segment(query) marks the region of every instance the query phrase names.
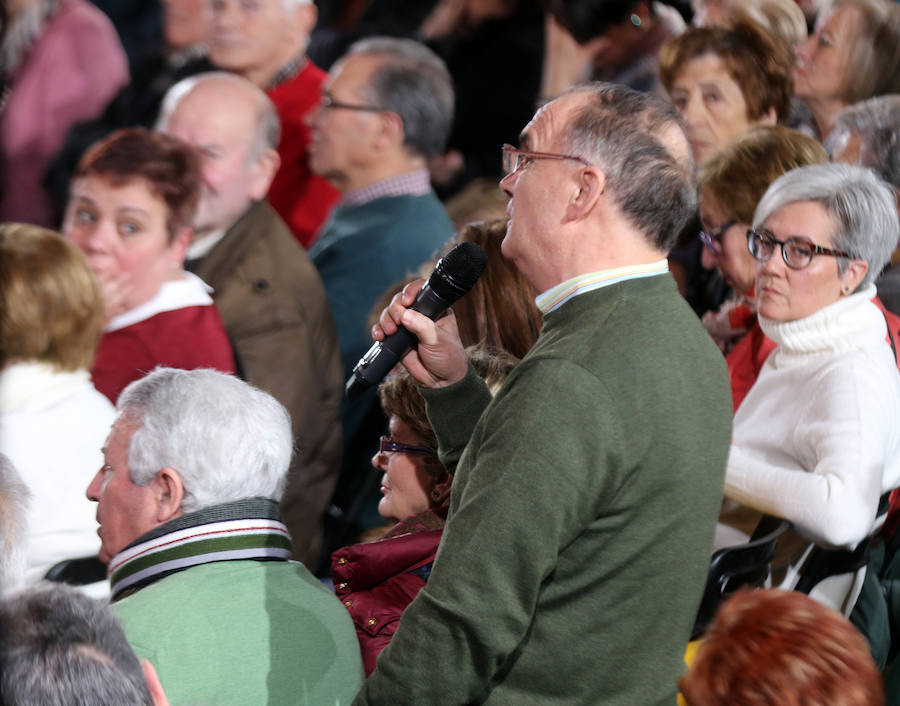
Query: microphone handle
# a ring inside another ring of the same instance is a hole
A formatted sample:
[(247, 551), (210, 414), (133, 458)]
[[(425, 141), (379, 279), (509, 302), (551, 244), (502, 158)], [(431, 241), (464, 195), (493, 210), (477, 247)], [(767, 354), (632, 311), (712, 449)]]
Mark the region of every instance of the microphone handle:
[[(417, 336), (401, 325), (396, 332), (375, 343), (359, 361), (345, 387), (345, 395), (351, 401), (359, 397), (365, 389), (377, 385), (399, 361), (405, 353), (417, 343)], [(433, 320), (449, 308), (452, 303), (437, 295), (427, 282), (417, 296), (410, 308)]]

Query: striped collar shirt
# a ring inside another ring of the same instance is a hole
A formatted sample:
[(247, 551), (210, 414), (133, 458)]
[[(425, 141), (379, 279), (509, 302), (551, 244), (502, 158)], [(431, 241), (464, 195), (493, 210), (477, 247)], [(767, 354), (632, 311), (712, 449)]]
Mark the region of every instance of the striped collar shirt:
[(535, 300), (537, 306), (544, 315), (555, 310), (575, 296), (604, 287), (629, 280), (650, 277), (668, 273), (668, 260), (664, 259), (653, 263), (634, 265), (583, 274), (556, 285), (538, 296)]
[(418, 196), (427, 195), (431, 190), (429, 171), (424, 169), (406, 173), (380, 180), (361, 188), (346, 193), (340, 201), (340, 206), (359, 206), (381, 198), (409, 195)]

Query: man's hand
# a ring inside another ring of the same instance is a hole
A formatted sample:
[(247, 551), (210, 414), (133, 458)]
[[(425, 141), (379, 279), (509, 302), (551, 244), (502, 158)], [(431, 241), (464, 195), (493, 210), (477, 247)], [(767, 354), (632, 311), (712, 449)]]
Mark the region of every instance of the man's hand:
[(383, 310), (378, 322), (373, 328), (372, 336), (377, 342), (393, 334), (401, 324), (418, 337), (418, 344), (400, 360), (414, 378), (425, 387), (437, 388), (451, 385), (465, 377), (468, 365), (466, 355), (458, 333), (455, 317), (450, 309), (435, 322), (410, 308), (425, 280), (417, 280), (406, 285), (400, 293), (394, 296), (389, 306)]

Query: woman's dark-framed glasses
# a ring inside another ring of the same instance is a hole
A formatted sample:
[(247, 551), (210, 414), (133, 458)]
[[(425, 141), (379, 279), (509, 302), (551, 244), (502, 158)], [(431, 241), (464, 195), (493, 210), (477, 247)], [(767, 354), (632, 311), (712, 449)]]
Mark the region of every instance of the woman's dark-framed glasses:
[(569, 155), (522, 150), (507, 144), (502, 145), (502, 164), (504, 176), (507, 176), (520, 169), (524, 166), (531, 160), (547, 159), (554, 160), (574, 160), (586, 166), (592, 166), (588, 161), (580, 157)]
[(433, 454), (432, 450), (423, 446), (409, 445), (393, 441), (390, 437), (382, 436), (380, 438), (379, 453), (390, 453), (395, 452), (402, 453), (426, 455)]
[(798, 270), (808, 267), (816, 255), (851, 258), (851, 255), (845, 252), (827, 248), (817, 245), (805, 238), (796, 236), (789, 237), (784, 241), (779, 240), (769, 231), (765, 229), (760, 230), (748, 229), (747, 234), (748, 248), (752, 256), (760, 262), (767, 262), (775, 251), (776, 246), (780, 246), (783, 259), (788, 267)]
[(699, 237), (703, 244), (712, 251), (716, 255), (720, 255), (720, 248), (721, 238), (724, 233), (736, 223), (733, 221), (729, 221), (709, 231), (700, 230)]

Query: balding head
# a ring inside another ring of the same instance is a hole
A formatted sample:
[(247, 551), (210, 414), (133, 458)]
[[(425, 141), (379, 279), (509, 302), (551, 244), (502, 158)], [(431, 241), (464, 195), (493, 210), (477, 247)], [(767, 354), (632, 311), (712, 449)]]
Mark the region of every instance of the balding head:
[(280, 124), (273, 104), (261, 90), (248, 81), (232, 74), (217, 72), (191, 77), (173, 86), (166, 95), (157, 129), (184, 140), (198, 149), (201, 155), (206, 186), (194, 226), (198, 235), (229, 228), (253, 203), (264, 198), (279, 164), (276, 149), (280, 134)]

